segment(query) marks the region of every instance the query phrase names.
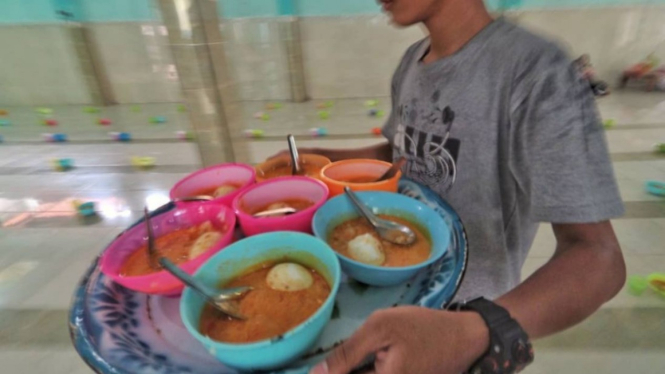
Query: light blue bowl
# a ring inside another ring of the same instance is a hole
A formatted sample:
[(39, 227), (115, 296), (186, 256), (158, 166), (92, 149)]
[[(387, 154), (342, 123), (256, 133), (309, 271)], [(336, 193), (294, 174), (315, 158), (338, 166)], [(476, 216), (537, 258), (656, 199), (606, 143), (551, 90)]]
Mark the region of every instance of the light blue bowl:
[(204, 345), (206, 349), (226, 365), (243, 370), (261, 370), (272, 369), (283, 366), (296, 359), (312, 347), (331, 318), (335, 298), (338, 291), (341, 275), (340, 266), (335, 252), (324, 242), (312, 236), (294, 232), (275, 232), (246, 238), (227, 247), (206, 261), (193, 276), (211, 287), (226, 282), (243, 273), (245, 269), (270, 260), (282, 260), (286, 257), (317, 270), (331, 284), (331, 293), (319, 310), (306, 321), (279, 337), (248, 344), (230, 344), (212, 340), (199, 332), (199, 324), (204, 301), (199, 295), (189, 288), (185, 288), (180, 303), (180, 310), (183, 323), (191, 334)]
[[(360, 282), (374, 286), (393, 286), (404, 282), (443, 256), (448, 249), (451, 237), (450, 229), (441, 216), (432, 209), (412, 198), (399, 194), (394, 193), (369, 191), (371, 192), (356, 192), (359, 198), (376, 213), (397, 216), (410, 221), (425, 230), (431, 241), (432, 247), (430, 258), (422, 263), (406, 267), (384, 267), (365, 264), (344, 256), (338, 253), (342, 269), (348, 276)], [(358, 212), (346, 195), (340, 195), (331, 199), (318, 210), (313, 219), (312, 228), (315, 235), (325, 241), (336, 226), (345, 221), (359, 216)]]

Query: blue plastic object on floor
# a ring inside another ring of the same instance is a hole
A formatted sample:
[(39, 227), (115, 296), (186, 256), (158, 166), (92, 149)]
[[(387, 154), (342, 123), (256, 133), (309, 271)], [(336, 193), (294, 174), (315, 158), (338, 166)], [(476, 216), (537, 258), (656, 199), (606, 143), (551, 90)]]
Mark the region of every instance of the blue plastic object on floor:
[(655, 181), (648, 181), (645, 183), (645, 187), (648, 193), (658, 196), (665, 197), (665, 182)]
[(11, 122), (8, 120), (3, 120), (5, 119), (1, 120), (0, 121), (0, 126), (4, 127), (9, 126), (11, 126)]
[(88, 216), (92, 216), (96, 214), (95, 209), (95, 203), (93, 202), (85, 202), (87, 203), (80, 204), (78, 207), (78, 211), (80, 215), (88, 217)]
[(114, 140), (124, 142), (128, 142), (132, 140), (131, 133), (127, 132), (110, 132), (112, 133), (108, 133), (113, 137)]
[(67, 140), (67, 135), (63, 133), (56, 133), (52, 135), (52, 141), (55, 142), (66, 142)]

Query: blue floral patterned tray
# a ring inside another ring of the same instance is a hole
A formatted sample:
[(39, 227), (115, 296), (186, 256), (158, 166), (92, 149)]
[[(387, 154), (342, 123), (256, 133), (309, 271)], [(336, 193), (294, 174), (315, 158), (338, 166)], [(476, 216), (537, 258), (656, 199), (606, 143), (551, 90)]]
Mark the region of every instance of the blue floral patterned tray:
[[(159, 297), (136, 293), (113, 282), (101, 273), (96, 259), (81, 281), (76, 291), (70, 313), (70, 333), (75, 348), (88, 365), (98, 373), (136, 373), (161, 374), (190, 373), (223, 374), (236, 372), (221, 364), (204, 350), (203, 346), (191, 337), (181, 322), (178, 309), (179, 298)], [(316, 346), (299, 361), (278, 372), (282, 374), (306, 373), (309, 367), (320, 360), (341, 341), (351, 335), (372, 311), (400, 304), (410, 304), (433, 308), (441, 308), (451, 302), (464, 276), (468, 254), (467, 240), (463, 225), (455, 211), (432, 191), (410, 180), (402, 179), (399, 188), (401, 193), (423, 202), (441, 214), (452, 229), (451, 245), (445, 256), (409, 282), (397, 287), (385, 288), (368, 287), (350, 280), (343, 280), (336, 302), (336, 308), (332, 320), (324, 331)], [(173, 208), (168, 205), (151, 214), (156, 215)]]

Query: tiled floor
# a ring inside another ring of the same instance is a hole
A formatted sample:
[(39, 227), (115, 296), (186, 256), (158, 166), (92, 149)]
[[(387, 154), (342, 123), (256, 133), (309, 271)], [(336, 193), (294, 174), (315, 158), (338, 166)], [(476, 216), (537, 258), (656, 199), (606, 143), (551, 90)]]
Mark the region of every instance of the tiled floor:
[[(168, 190), (173, 183), (199, 166), (198, 152), (194, 143), (173, 142), (174, 131), (188, 128), (186, 114), (177, 110), (176, 104), (143, 107), (141, 113), (132, 112), (130, 107), (106, 109), (104, 116), (114, 117), (114, 131), (94, 124), (95, 115), (82, 113), (80, 108), (54, 108), (63, 129), (69, 131), (74, 144), (30, 144), (41, 142), (40, 134), (49, 130), (31, 123), (40, 117), (30, 108), (12, 108), (10, 115), (16, 125), (0, 129), (6, 141), (0, 148), (0, 328), (0, 373), (84, 373), (89, 371), (71, 347), (67, 330), (67, 313), (74, 286), (90, 262), (115, 235), (138, 218), (144, 205), (154, 208), (167, 201)], [(617, 126), (607, 133), (616, 173), (628, 213), (625, 218), (615, 221), (615, 229), (624, 250), (630, 276), (665, 271), (665, 199), (649, 195), (644, 190), (644, 181), (650, 179), (665, 180), (665, 156), (653, 152), (654, 143), (665, 142), (665, 94), (619, 93), (602, 100), (598, 103), (603, 117), (617, 120)], [(529, 373), (661, 373), (665, 371), (665, 300), (650, 292), (638, 298), (623, 292), (585, 323), (564, 333), (536, 343), (538, 360)], [(281, 109), (268, 111), (262, 102), (244, 103), (245, 127), (265, 130), (265, 138), (253, 140), (236, 137), (248, 143), (247, 152), (238, 156), (243, 161), (256, 162), (285, 147), (283, 137), (289, 132), (300, 135), (300, 146), (354, 147), (378, 142), (369, 129), (381, 125), (382, 119), (370, 118), (364, 100), (338, 100), (330, 109), (331, 119), (320, 120), (316, 102), (284, 105)], [(544, 263), (553, 252), (555, 242), (550, 228), (543, 224), (523, 271), (525, 277)], [(83, 221), (76, 217), (72, 204), (75, 199), (96, 201), (101, 220)], [(132, 130), (140, 141), (130, 144), (99, 142), (107, 137), (106, 132)], [(133, 155), (156, 157), (158, 166), (148, 171), (137, 171), (129, 165)], [(77, 168), (65, 173), (51, 171), (49, 159), (73, 157)], [(311, 127), (326, 127), (331, 135), (326, 138), (310, 138), (308, 132)], [(150, 125), (146, 119), (160, 113), (169, 117), (165, 125)], [(260, 110), (272, 116), (268, 121), (254, 119), (253, 114)], [(387, 100), (378, 97), (380, 107), (386, 110)]]

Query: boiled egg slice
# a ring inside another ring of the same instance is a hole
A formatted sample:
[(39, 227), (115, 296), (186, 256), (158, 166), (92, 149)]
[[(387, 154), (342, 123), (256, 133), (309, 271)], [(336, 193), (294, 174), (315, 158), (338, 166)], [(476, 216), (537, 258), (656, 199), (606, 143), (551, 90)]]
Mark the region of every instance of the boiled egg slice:
[(219, 187), (214, 191), (213, 196), (215, 198), (221, 197), (229, 194), (239, 189), (235, 186), (231, 185), (223, 185)]
[(385, 261), (385, 254), (381, 242), (369, 233), (360, 235), (348, 242), (348, 251), (350, 256), (355, 260), (365, 264), (381, 266)]
[(313, 283), (313, 278), (311, 274), (304, 266), (294, 263), (280, 263), (282, 264), (275, 265), (269, 272), (266, 278), (266, 281), (269, 287), (278, 291), (297, 291), (309, 288)]
[(288, 208), (291, 207), (287, 204), (283, 202), (277, 202), (269, 205), (266, 210), (268, 210), (267, 211), (280, 209), (284, 208)]
[(222, 235), (218, 232), (214, 231), (210, 231), (204, 233), (200, 235), (190, 249), (188, 258), (191, 260), (197, 257), (202, 254), (208, 250), (216, 243), (220, 240)]

